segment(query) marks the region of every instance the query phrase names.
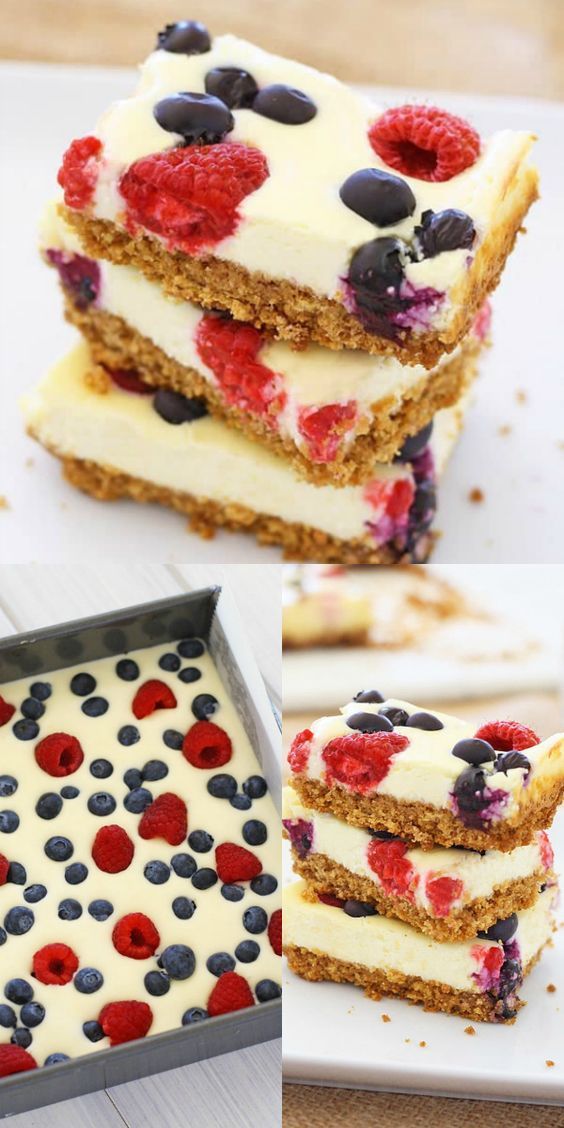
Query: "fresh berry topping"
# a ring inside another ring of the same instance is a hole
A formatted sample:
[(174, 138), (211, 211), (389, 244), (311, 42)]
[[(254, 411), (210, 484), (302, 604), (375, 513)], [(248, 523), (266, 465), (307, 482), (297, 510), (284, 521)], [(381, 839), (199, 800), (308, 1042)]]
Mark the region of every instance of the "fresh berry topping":
[(220, 726), (208, 721), (197, 721), (187, 732), (183, 740), (182, 749), (184, 758), (194, 767), (207, 770), (218, 768), (229, 762), (232, 756), (232, 744), (228, 735)]
[(144, 812), (149, 805), (153, 802), (153, 797), (151, 792), (145, 788), (139, 787), (131, 790), (124, 800), (124, 807), (131, 813), (139, 814)]
[(148, 958), (154, 954), (160, 942), (160, 936), (153, 922), (144, 913), (130, 913), (116, 922), (112, 934), (112, 941), (115, 948), (121, 955), (138, 960)]
[(265, 795), (268, 789), (266, 782), (262, 776), (257, 775), (253, 775), (243, 782), (242, 789), (245, 794), (253, 800), (261, 798)]
[(310, 407), (301, 407), (298, 411), (298, 431), (306, 443), (310, 459), (315, 462), (330, 462), (336, 458), (345, 438), (352, 428), (357, 418), (357, 403), (353, 399), (343, 403), (327, 404), (320, 408)]
[(182, 1015), (182, 1026), (190, 1025), (208, 1018), (208, 1013), (205, 1009), (197, 1007), (191, 1007)]
[(258, 85), (250, 73), (240, 68), (231, 66), (213, 68), (205, 75), (205, 89), (207, 93), (216, 96), (230, 109), (249, 108), (258, 92)]
[(208, 867), (203, 867), (195, 872), (192, 877), (192, 883), (195, 888), (199, 890), (207, 890), (217, 883), (218, 877), (216, 871)]
[(379, 710), (379, 714), (387, 718), (394, 727), (403, 727), (407, 725), (408, 717), (409, 715), (406, 711), (399, 707), (388, 705), (390, 706), (385, 706)]
[(210, 851), (214, 842), (213, 836), (206, 831), (201, 829), (196, 830), (191, 832), (188, 838), (188, 844), (195, 853), (206, 853)]
[(474, 164), (480, 153), (480, 138), (476, 131), (464, 120), (436, 107), (423, 105), (406, 104), (386, 111), (374, 122), (369, 131), (369, 139), (371, 146), (384, 163), (406, 176), (427, 181), (444, 181), (449, 180)]
[(235, 972), (229, 971), (220, 976), (207, 1001), (207, 1013), (212, 1017), (246, 1008), (254, 1005), (254, 999), (250, 988), (246, 980)]
[(195, 667), (186, 667), (178, 673), (179, 680), (186, 684), (191, 683), (200, 679), (202, 675), (200, 670)]
[(370, 842), (367, 849), (367, 859), (371, 868), (377, 875), (386, 893), (393, 896), (404, 897), (412, 900), (418, 883), (418, 877), (412, 864), (406, 856), (408, 847), (401, 839), (383, 840), (373, 838)]
[(34, 992), (32, 985), (25, 980), (20, 978), (13, 978), (5, 986), (4, 992), (6, 997), (12, 1002), (20, 1006), (33, 998)]
[(191, 708), (194, 716), (200, 721), (208, 721), (213, 714), (219, 709), (219, 701), (211, 694), (203, 693), (198, 695), (193, 699)]
[(255, 819), (250, 819), (243, 824), (242, 833), (243, 838), (248, 845), (255, 846), (261, 845), (267, 840), (268, 834), (266, 826), (261, 820)]
[(45, 842), (44, 851), (46, 856), (52, 860), (59, 862), (67, 861), (73, 855), (74, 849), (72, 842), (67, 837), (61, 836), (53, 836)]
[(433, 429), (433, 419), (429, 423), (416, 434), (408, 437), (404, 442), (394, 461), (404, 463), (411, 461), (423, 452), (428, 445)]
[(443, 252), (459, 249), (470, 249), (474, 243), (476, 232), (472, 219), (465, 213), (456, 209), (447, 209), (438, 213), (428, 210), (422, 213), (421, 225), (415, 227), (415, 245), (423, 258), (431, 258)]
[(258, 876), (251, 881), (251, 890), (259, 896), (267, 896), (274, 892), (278, 886), (278, 881), (274, 875), (265, 873)]
[(433, 714), (425, 712), (416, 712), (410, 716), (406, 722), (407, 726), (425, 731), (436, 731), (444, 729), (443, 723)]
[(239, 943), (235, 949), (235, 956), (238, 961), (244, 963), (250, 963), (255, 961), (260, 954), (260, 946), (257, 942), (250, 940), (246, 940)]
[(355, 702), (366, 703), (383, 703), (385, 699), (384, 698), (379, 691), (373, 689), (371, 690), (365, 690), (357, 692), (353, 699)]
[(116, 809), (116, 800), (107, 792), (98, 792), (89, 797), (87, 804), (88, 810), (93, 814), (100, 817), (107, 817)]
[(93, 693), (97, 685), (96, 680), (92, 675), (86, 672), (79, 672), (71, 678), (70, 687), (72, 693), (77, 696), (86, 697)]
[(371, 168), (366, 168), (353, 173), (341, 186), (339, 194), (342, 201), (350, 209), (376, 226), (383, 227), (398, 223), (413, 213), (416, 206), (416, 200), (410, 187), (403, 179), (382, 170)]
[(121, 680), (130, 681), (136, 680), (139, 676), (140, 672), (138, 664), (133, 659), (120, 659), (116, 665), (116, 674)]
[(96, 899), (91, 902), (88, 907), (88, 911), (94, 920), (101, 922), (107, 920), (113, 913), (114, 909), (112, 904), (108, 901), (104, 899)]
[(236, 961), (228, 952), (218, 952), (211, 955), (206, 962), (206, 966), (210, 973), (218, 977), (228, 971), (234, 971)]
[(171, 24), (167, 24), (164, 29), (158, 33), (156, 48), (170, 52), (188, 55), (194, 55), (206, 53), (211, 49), (211, 38), (207, 29), (201, 22), (192, 20), (184, 20)]
[(88, 868), (82, 863), (71, 863), (65, 870), (65, 880), (70, 884), (76, 885), (82, 883), (88, 877)]
[(162, 761), (154, 759), (146, 762), (142, 770), (142, 776), (144, 780), (152, 782), (165, 778), (168, 774), (168, 766)]
[[(134, 369), (121, 369), (111, 368), (104, 366), (105, 370), (110, 377), (113, 383), (126, 392), (139, 395), (154, 395), (155, 388), (144, 382)], [(122, 680), (134, 680), (125, 678)]]
[(12, 795), (17, 791), (18, 783), (14, 776), (6, 775), (0, 775), (0, 797), (8, 797)]
[(282, 953), (282, 909), (277, 909), (272, 915), (268, 927), (268, 936), (272, 949), (279, 957)]
[(45, 706), (40, 702), (35, 699), (30, 697), (23, 701), (20, 708), (22, 715), (30, 719), (36, 720), (41, 718), (45, 712)]
[(170, 877), (170, 868), (166, 863), (159, 860), (154, 860), (147, 862), (144, 868), (144, 876), (150, 883), (158, 885), (166, 883)]
[(234, 884), (222, 884), (220, 892), (225, 899), (231, 902), (236, 902), (243, 899), (245, 891), (242, 886)]
[(238, 208), (245, 197), (258, 189), (268, 176), (267, 162), (260, 150), (237, 143), (222, 143), (215, 145), (178, 148), (150, 155), (139, 160), (127, 169), (120, 181), (120, 191), (127, 204), (128, 224), (134, 229), (138, 224), (166, 239), (170, 249), (179, 249), (188, 254), (194, 254), (218, 243), (235, 231), (239, 218)]
[(185, 920), (190, 919), (193, 915), (196, 909), (196, 903), (187, 897), (179, 896), (172, 901), (172, 910), (174, 914), (178, 919)]
[(263, 979), (256, 984), (255, 991), (257, 999), (260, 1003), (266, 1002), (272, 999), (281, 997), (282, 991), (281, 987), (273, 981), (269, 979)]
[(104, 1038), (104, 1031), (98, 1022), (94, 1020), (84, 1022), (82, 1029), (84, 1034), (88, 1040), (95, 1043)]
[(253, 102), (252, 108), (254, 112), (277, 122), (288, 125), (298, 125), (307, 123), (315, 117), (317, 110), (315, 103), (304, 92), (283, 84), (273, 84), (260, 90)]
[(194, 972), (196, 965), (196, 960), (193, 950), (187, 946), (182, 944), (175, 944), (167, 947), (162, 953), (158, 960), (158, 964), (165, 970), (170, 977), (179, 980), (184, 980), (191, 977)]
[(318, 893), (318, 900), (327, 905), (333, 907), (342, 909), (345, 902), (341, 899), (332, 894), (328, 893)]
[(176, 708), (177, 704), (176, 698), (169, 686), (157, 679), (151, 679), (140, 686), (135, 695), (132, 705), (132, 711), (137, 719), (143, 719), (158, 710)]
[(92, 858), (99, 869), (107, 873), (117, 873), (126, 870), (131, 863), (134, 853), (134, 847), (133, 843), (124, 829), (117, 825), (113, 824), (101, 828), (96, 834), (92, 849)]
[(347, 727), (365, 733), (379, 731), (392, 731), (394, 726), (388, 718), (380, 713), (359, 712), (351, 715), (346, 718)]
[(393, 480), (382, 480), (376, 479), (365, 486), (363, 493), (364, 500), (375, 509), (374, 521), (367, 523), (380, 543), (392, 540), (397, 535), (405, 534), (415, 493), (413, 482), (410, 478), (400, 478)]
[(195, 337), (198, 354), (203, 363), (213, 372), (227, 402), (245, 411), (278, 414), (285, 402), (281, 376), (260, 362), (258, 357), (264, 341), (260, 332), (250, 325), (241, 323), (222, 316), (206, 314), (198, 324)]
[(0, 694), (0, 727), (8, 723), (16, 711), (16, 707), (4, 700), (4, 699)]
[(171, 863), (172, 868), (177, 875), (184, 878), (189, 878), (195, 873), (197, 866), (195, 859), (190, 855), (186, 853), (179, 853), (172, 856)]
[(0, 1077), (4, 1077), (21, 1072), (37, 1068), (37, 1063), (33, 1056), (22, 1047), (16, 1044), (5, 1044), (0, 1046)]
[(46, 1012), (45, 1008), (41, 1003), (35, 1002), (31, 1002), (23, 1005), (21, 1009), (20, 1016), (21, 1021), (25, 1027), (30, 1028), (36, 1027), (42, 1023), (45, 1017)]
[(504, 960), (504, 953), (502, 948), (498, 946), (486, 947), (482, 945), (474, 945), (471, 950), (471, 955), (480, 966), (481, 971), (472, 974), (483, 990), (497, 993), (499, 985), (500, 973)]
[(267, 929), (268, 921), (268, 916), (264, 909), (257, 905), (253, 905), (246, 909), (243, 914), (242, 919), (243, 925), (246, 930), (252, 934), (259, 934), (263, 932)]
[(58, 173), (58, 183), (64, 190), (64, 200), (68, 207), (79, 209), (85, 209), (93, 198), (98, 174), (99, 162), (102, 149), (102, 144), (100, 140), (92, 135), (74, 140), (64, 154), (61, 167)]
[(104, 1033), (109, 1039), (111, 1045), (118, 1045), (145, 1036), (151, 1027), (153, 1019), (153, 1014), (149, 1005), (143, 1002), (135, 1001), (120, 1001), (108, 1004), (102, 1008), (98, 1017), (98, 1021)]
[(190, 638), (182, 640), (178, 645), (177, 648), (178, 654), (187, 659), (192, 659), (200, 657), (204, 654), (205, 650), (204, 643), (199, 639)]
[(444, 917), (448, 916), (455, 902), (460, 899), (464, 887), (461, 879), (448, 876), (435, 876), (431, 873), (426, 877), (425, 888), (426, 895), (432, 906), (434, 913), (437, 917)]
[(518, 926), (518, 917), (516, 913), (512, 913), (508, 918), (497, 921), (486, 930), (478, 932), (479, 937), (494, 941), (498, 941), (504, 944), (508, 943), (516, 933)]
[(0, 886), (4, 885), (7, 881), (10, 864), (8, 860), (4, 855), (0, 854)]
[(41, 884), (32, 884), (24, 892), (24, 899), (29, 903), (36, 903), (44, 898), (47, 894), (47, 890), (45, 886)]
[(376, 789), (388, 773), (393, 757), (408, 747), (409, 742), (407, 738), (396, 733), (378, 732), (366, 734), (352, 734), (330, 740), (323, 751), (322, 758), (326, 766), (326, 778), (328, 785), (341, 784), (361, 794), (365, 794)]
[(526, 726), (514, 721), (494, 721), (480, 727), (475, 736), (490, 743), (495, 750), (501, 752), (522, 751), (540, 743), (540, 739), (534, 731)]
[(78, 958), (71, 948), (61, 943), (53, 943), (45, 946), (36, 952), (33, 957), (32, 970), (33, 976), (43, 984), (63, 985), (71, 981), (79, 966)]
[(104, 715), (107, 711), (109, 707), (109, 702), (104, 697), (96, 696), (87, 699), (82, 705), (81, 709), (84, 714), (90, 717), (98, 717)]
[(17, 1024), (16, 1014), (13, 1008), (4, 1004), (0, 1004), (0, 1026), (7, 1029), (14, 1028)]
[(284, 828), (287, 832), (291, 842), (292, 847), (297, 853), (299, 857), (303, 859), (310, 853), (313, 842), (313, 823), (302, 819), (287, 820), (285, 819), (283, 823)]
[(18, 720), (12, 727), (12, 730), (17, 739), (23, 740), (25, 741), (34, 739), (39, 733), (39, 727), (35, 721), (26, 718)]
[(159, 657), (159, 667), (169, 672), (176, 672), (180, 669), (181, 663), (181, 657), (177, 654), (172, 652), (168, 652)]
[(486, 827), (494, 820), (500, 817), (507, 802), (508, 792), (501, 789), (492, 790), (488, 785), (487, 773), (484, 766), (469, 765), (457, 778), (454, 784), (452, 795), (454, 812), (467, 827), (478, 829)]
[(108, 760), (103, 758), (99, 758), (91, 762), (90, 767), (90, 773), (97, 779), (105, 779), (110, 777), (113, 773), (113, 764)]
[(226, 134), (234, 128), (234, 117), (223, 101), (209, 93), (182, 92), (167, 96), (156, 104), (153, 111), (156, 121), (165, 131), (182, 136), (186, 145), (197, 143), (212, 144), (222, 141)]
[(495, 752), (491, 745), (487, 741), (476, 738), (471, 738), (458, 741), (451, 750), (452, 755), (463, 760), (468, 764), (477, 765), (490, 762), (495, 760)]
[(82, 765), (84, 754), (80, 743), (74, 736), (64, 733), (55, 733), (40, 740), (35, 749), (35, 759), (41, 769), (53, 777), (60, 777), (72, 774)]
[(358, 918), (367, 916), (378, 915), (374, 906), (368, 903), (359, 901), (354, 899), (347, 899), (342, 906), (344, 912), (349, 916), (354, 918)]
[(162, 838), (171, 845), (178, 845), (183, 842), (187, 834), (188, 818), (186, 805), (182, 799), (173, 793), (163, 793), (145, 810), (139, 825), (138, 832), (142, 839)]
[(304, 772), (307, 768), (313, 735), (312, 730), (306, 729), (297, 734), (292, 743), (288, 756), (288, 763), (293, 773), (300, 774)]
[(521, 768), (528, 774), (531, 769), (531, 764), (529, 759), (521, 752), (513, 752), (503, 753), (498, 756), (495, 763), (495, 770), (503, 772), (505, 775), (509, 770)]
[(159, 971), (149, 971), (144, 978), (144, 984), (147, 991), (150, 995), (157, 997), (165, 995), (170, 989), (170, 980), (166, 973)]
[(74, 980), (74, 987), (82, 994), (93, 994), (103, 986), (104, 980), (102, 973), (97, 968), (88, 967), (80, 969), (77, 973)]
[(48, 248), (46, 255), (47, 259), (57, 270), (61, 284), (72, 296), (74, 303), (79, 310), (85, 310), (98, 298), (100, 287), (100, 268), (97, 262), (83, 255)]
[(173, 425), (179, 425), (192, 422), (207, 415), (208, 411), (206, 401), (200, 397), (187, 397), (181, 393), (168, 388), (160, 388), (155, 394), (152, 407), (166, 423)]
[(30, 695), (38, 700), (43, 701), (47, 700), (52, 695), (52, 687), (51, 683), (38, 681), (33, 683), (29, 688)]
[(249, 880), (259, 875), (262, 871), (262, 863), (250, 850), (233, 843), (227, 842), (219, 845), (215, 851), (215, 859), (218, 876), (223, 883), (232, 883)]
[(234, 777), (226, 773), (218, 773), (209, 779), (207, 785), (207, 790), (211, 796), (224, 799), (231, 799), (237, 794), (237, 782)]

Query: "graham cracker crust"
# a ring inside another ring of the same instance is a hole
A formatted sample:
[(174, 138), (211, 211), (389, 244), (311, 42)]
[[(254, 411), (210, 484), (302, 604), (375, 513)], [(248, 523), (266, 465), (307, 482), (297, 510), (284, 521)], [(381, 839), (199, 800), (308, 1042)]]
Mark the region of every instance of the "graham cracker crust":
[(303, 650), (318, 646), (327, 647), (370, 647), (370, 628), (353, 631), (338, 631), (332, 632), (326, 631), (298, 642), (294, 639), (283, 635), (282, 644), (284, 650)]
[(317, 893), (329, 893), (343, 900), (353, 899), (374, 905), (380, 915), (399, 919), (438, 941), (460, 941), (475, 938), (479, 930), (485, 930), (498, 920), (504, 920), (514, 912), (532, 906), (537, 898), (540, 886), (546, 879), (546, 873), (542, 871), (495, 887), (491, 896), (476, 899), (445, 917), (434, 917), (405, 898), (389, 896), (381, 887), (367, 877), (354, 874), (324, 854), (314, 854), (302, 859), (292, 850), (293, 868)]
[(294, 775), (292, 785), (302, 800), (304, 806), (323, 812), (327, 812), (353, 825), (363, 828), (386, 830), (428, 850), (437, 845), (448, 847), (455, 845), (480, 850), (496, 849), (506, 852), (530, 843), (537, 831), (549, 827), (564, 796), (564, 779), (556, 782), (523, 808), (517, 822), (501, 820), (486, 830), (468, 828), (448, 810), (421, 803), (399, 800), (392, 796), (375, 793), (370, 796), (351, 793), (340, 787), (328, 787), (320, 781)]
[(402, 363), (434, 368), (443, 352), (451, 352), (468, 332), (478, 311), (497, 284), (527, 212), (538, 195), (538, 176), (532, 167), (512, 169), (512, 181), (508, 176), (508, 189), (498, 209), (499, 219), (480, 248), (456, 295), (456, 312), (444, 329), (417, 333), (399, 329), (395, 340), (371, 334), (339, 301), (318, 295), (308, 288), (295, 285), (286, 280), (268, 277), (259, 272), (250, 272), (238, 264), (210, 256), (192, 258), (180, 252), (169, 252), (156, 238), (143, 234), (134, 237), (113, 223), (70, 208), (63, 208), (64, 218), (78, 233), (87, 255), (137, 267), (149, 278), (160, 283), (168, 293), (207, 308), (227, 310), (238, 320), (272, 331), (276, 337), (290, 341), (297, 348), (304, 348), (310, 340), (332, 349), (353, 348), (371, 353), (396, 356)]
[(369, 480), (376, 462), (390, 462), (401, 447), (406, 437), (420, 431), (440, 409), (453, 406), (476, 375), (481, 344), (472, 336), (462, 345), (460, 353), (405, 392), (400, 404), (393, 395), (372, 404), (365, 415), (353, 442), (340, 450), (336, 459), (328, 463), (312, 462), (290, 437), (280, 435), (264, 417), (228, 404), (219, 390), (194, 369), (180, 364), (149, 339), (135, 330), (122, 318), (91, 306), (87, 310), (77, 308), (70, 294), (65, 292), (65, 316), (87, 338), (94, 362), (116, 369), (135, 369), (144, 381), (153, 386), (171, 388), (187, 396), (202, 396), (207, 402), (210, 412), (288, 460), (298, 475), (314, 483), (341, 486), (361, 484)]

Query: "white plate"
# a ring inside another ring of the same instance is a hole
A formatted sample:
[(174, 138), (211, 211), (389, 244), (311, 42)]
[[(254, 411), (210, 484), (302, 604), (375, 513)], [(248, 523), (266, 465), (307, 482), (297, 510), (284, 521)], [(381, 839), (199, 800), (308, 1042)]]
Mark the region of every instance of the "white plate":
[[(0, 70), (0, 95), (5, 106), (0, 137), (4, 173), (0, 179), (4, 289), (11, 302), (2, 330), (0, 489), (12, 508), (0, 512), (1, 552), (4, 559), (40, 558), (45, 561), (66, 558), (77, 548), (91, 559), (151, 558), (157, 545), (160, 559), (233, 561), (278, 559), (277, 550), (259, 549), (251, 538), (221, 534), (211, 544), (186, 533), (185, 521), (173, 513), (123, 502), (103, 505), (79, 494), (61, 480), (58, 464), (24, 436), (17, 400), (68, 345), (73, 335), (62, 319), (59, 295), (52, 276), (39, 260), (35, 248), (37, 222), (44, 202), (54, 194), (56, 173), (62, 152), (72, 137), (87, 134), (108, 102), (131, 91), (134, 76), (127, 71), (4, 63)], [(531, 128), (539, 135), (538, 158), (542, 173), (543, 201), (532, 210), (527, 238), (520, 241), (495, 300), (495, 345), (484, 363), (484, 373), (466, 431), (444, 481), (438, 527), (445, 532), (436, 552), (436, 561), (546, 562), (562, 560), (564, 549), (563, 501), (557, 495), (563, 485), (562, 380), (558, 367), (561, 323), (561, 271), (564, 258), (564, 230), (560, 219), (563, 172), (564, 108), (550, 103), (434, 95), (438, 101), (470, 116), (484, 134), (503, 127)], [(484, 489), (484, 503), (472, 506), (466, 498), (472, 487)], [(404, 98), (405, 91), (373, 91), (390, 104)], [(514, 392), (527, 388), (529, 402), (519, 405)], [(507, 424), (513, 427), (512, 435), (500, 439), (497, 428)]]

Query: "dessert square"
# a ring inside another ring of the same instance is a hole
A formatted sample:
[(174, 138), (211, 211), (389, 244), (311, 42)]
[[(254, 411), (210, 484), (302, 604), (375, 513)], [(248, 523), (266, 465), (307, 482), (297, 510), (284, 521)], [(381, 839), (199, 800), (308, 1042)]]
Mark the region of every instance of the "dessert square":
[(358, 589), (345, 570), (337, 566), (323, 568), (305, 565), (287, 565), (284, 571), (282, 593), (282, 641), (284, 649), (300, 649), (318, 646), (368, 646), (373, 615), (371, 598)]

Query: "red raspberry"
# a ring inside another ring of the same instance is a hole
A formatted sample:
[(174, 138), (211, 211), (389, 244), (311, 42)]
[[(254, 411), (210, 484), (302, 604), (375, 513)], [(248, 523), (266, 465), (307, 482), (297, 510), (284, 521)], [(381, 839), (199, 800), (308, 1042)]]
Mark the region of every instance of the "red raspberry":
[(195, 337), (198, 354), (206, 366), (211, 369), (220, 385), (227, 402), (247, 411), (275, 416), (282, 410), (287, 398), (282, 388), (282, 377), (256, 359), (264, 342), (258, 330), (251, 326), (219, 316), (205, 315), (198, 325)]
[(151, 1027), (153, 1019), (153, 1013), (150, 1006), (144, 1002), (131, 1000), (109, 1003), (103, 1007), (98, 1016), (98, 1022), (102, 1027), (112, 1046), (135, 1040), (146, 1035)]
[(17, 1045), (8, 1044), (0, 1045), (0, 1078), (32, 1069), (37, 1068), (37, 1063), (34, 1058), (28, 1051)]
[(327, 893), (318, 893), (318, 900), (327, 905), (334, 907), (341, 908), (345, 903), (345, 901), (331, 894)]
[(314, 462), (331, 462), (336, 458), (343, 439), (354, 423), (357, 416), (357, 401), (351, 400), (343, 404), (328, 404), (320, 408), (310, 407), (301, 407), (298, 412), (298, 430), (307, 443), (309, 457)]
[(371, 146), (385, 164), (406, 176), (427, 181), (444, 181), (449, 180), (474, 164), (480, 153), (481, 144), (479, 134), (465, 120), (434, 106), (407, 104), (386, 110), (372, 125), (368, 135)]
[(387, 774), (393, 757), (409, 745), (409, 740), (397, 733), (383, 732), (378, 731), (373, 733), (353, 733), (331, 740), (323, 750), (322, 757), (326, 765), (326, 779), (329, 786), (339, 783), (361, 794), (365, 794), (375, 790)]
[(282, 953), (282, 909), (277, 909), (271, 916), (268, 927), (268, 935), (271, 946), (276, 955), (280, 956)]
[(145, 383), (138, 375), (135, 370), (117, 369), (111, 369), (104, 366), (105, 370), (116, 385), (123, 390), (132, 393), (143, 395), (153, 395), (156, 389)]
[(542, 863), (545, 869), (548, 870), (552, 868), (554, 861), (554, 853), (550, 841), (546, 832), (542, 830), (539, 834), (539, 847)]
[(148, 958), (154, 954), (160, 942), (160, 936), (153, 922), (144, 913), (130, 913), (123, 917), (115, 924), (112, 934), (112, 941), (115, 948), (121, 955), (138, 960)]
[(475, 733), (475, 737), (486, 741), (498, 752), (516, 751), (522, 751), (540, 743), (540, 739), (533, 730), (517, 722), (511, 721), (493, 721), (485, 724)]
[(92, 857), (95, 863), (100, 870), (107, 873), (117, 873), (126, 870), (131, 863), (134, 853), (134, 845), (125, 830), (116, 824), (111, 824), (101, 828), (96, 834), (92, 848)]
[(38, 950), (33, 956), (32, 969), (32, 975), (42, 983), (48, 985), (65, 985), (71, 981), (79, 966), (79, 961), (73, 950), (64, 943), (51, 943)]
[(410, 478), (401, 478), (394, 480), (375, 480), (367, 484), (364, 489), (364, 499), (377, 510), (383, 509), (390, 518), (396, 520), (406, 517), (414, 499), (415, 489), (413, 482)]
[(238, 207), (245, 197), (258, 189), (268, 176), (267, 161), (259, 149), (236, 143), (227, 142), (218, 144), (175, 148), (142, 158), (129, 167), (120, 179), (119, 189), (127, 204), (127, 223), (134, 233), (138, 224), (166, 239), (169, 249), (179, 249), (191, 255), (215, 245), (235, 231), (239, 221)]
[(447, 876), (435, 876), (431, 873), (426, 876), (425, 891), (434, 911), (437, 917), (448, 917), (454, 903), (461, 897), (464, 886), (461, 879)]
[(143, 719), (161, 709), (175, 708), (177, 704), (176, 697), (168, 685), (157, 679), (151, 679), (140, 686), (135, 695), (132, 705), (132, 711), (137, 719)]
[(62, 777), (74, 773), (81, 765), (84, 759), (84, 754), (80, 743), (74, 736), (64, 733), (54, 733), (39, 741), (35, 748), (35, 759), (42, 770), (54, 777)]
[(138, 828), (139, 836), (144, 839), (162, 838), (171, 845), (178, 845), (183, 842), (187, 834), (188, 824), (187, 808), (185, 802), (179, 797), (172, 793), (164, 793), (159, 796), (145, 809)]
[(501, 947), (493, 946), (485, 948), (481, 945), (475, 945), (471, 950), (471, 955), (493, 979), (493, 984), (491, 978), (484, 978), (483, 984), (484, 990), (491, 989), (495, 984), (505, 958), (504, 953)]
[(263, 868), (259, 859), (250, 850), (233, 843), (227, 842), (219, 845), (215, 851), (216, 870), (221, 881), (228, 884), (240, 881), (250, 880), (260, 874)]
[(419, 879), (410, 861), (405, 857), (408, 848), (405, 842), (399, 839), (383, 840), (373, 838), (367, 848), (367, 859), (371, 868), (377, 875), (386, 893), (393, 896), (404, 897), (412, 901)]
[(194, 767), (202, 769), (214, 769), (228, 763), (232, 755), (232, 743), (227, 733), (219, 726), (209, 721), (198, 721), (189, 729), (184, 738), (182, 749), (183, 755), (188, 762)]
[(12, 717), (16, 711), (16, 707), (4, 700), (4, 699), (0, 694), (0, 727), (4, 726)]
[(250, 988), (246, 980), (236, 972), (225, 972), (220, 976), (207, 1001), (207, 1011), (211, 1017), (246, 1008), (254, 1005), (254, 999)]
[(58, 173), (58, 183), (64, 190), (65, 203), (71, 208), (84, 209), (91, 201), (93, 197), (99, 170), (99, 161), (102, 148), (102, 142), (94, 136), (88, 136), (74, 140), (64, 154), (61, 167)]
[(8, 875), (10, 862), (9, 862), (4, 855), (0, 854), (0, 887), (6, 883)]
[(293, 741), (292, 745), (288, 754), (288, 762), (293, 773), (298, 774), (305, 772), (307, 768), (313, 735), (312, 730), (306, 729), (297, 734)]

